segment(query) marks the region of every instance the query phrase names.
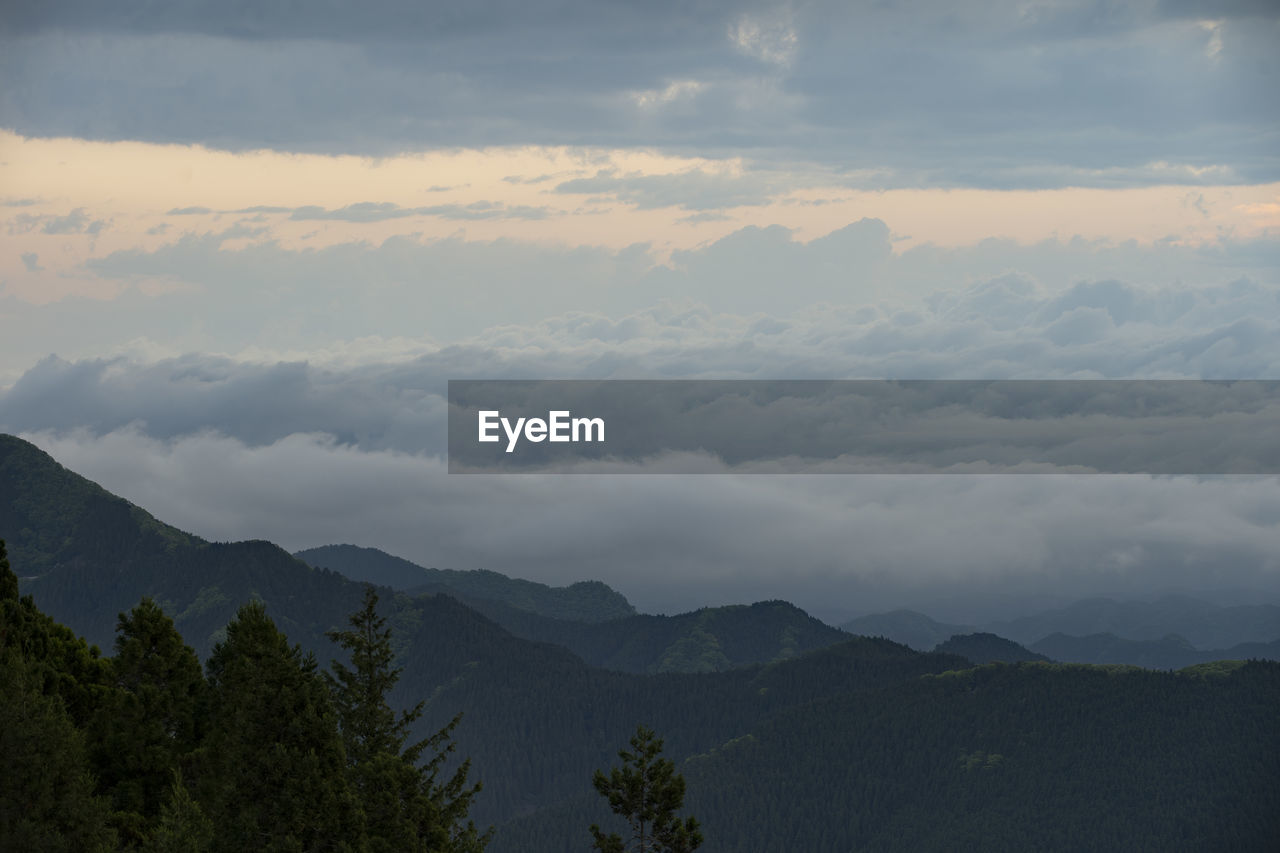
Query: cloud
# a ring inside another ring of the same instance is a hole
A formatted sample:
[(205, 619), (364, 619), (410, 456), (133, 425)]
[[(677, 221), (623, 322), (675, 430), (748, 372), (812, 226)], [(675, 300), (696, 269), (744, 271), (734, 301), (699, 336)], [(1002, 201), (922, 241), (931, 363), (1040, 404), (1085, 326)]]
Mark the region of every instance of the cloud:
[[(285, 352), (287, 337), (271, 334), (239, 358), (201, 354), (43, 360), (0, 395), (0, 429), (30, 436), (63, 462), (185, 528), (217, 540), (266, 536), (294, 549), (339, 540), (381, 547), (432, 566), (493, 569), (555, 583), (598, 576), (652, 610), (784, 596), (829, 618), (906, 604), (968, 620), (1001, 615), (999, 602), (1060, 600), (1096, 594), (1147, 598), (1169, 588), (1277, 589), (1280, 494), (1276, 479), (1209, 479), (1103, 476), (793, 477), (457, 477), (444, 473), (444, 385), (450, 378), (853, 378), (1055, 378), (1128, 377), (1280, 378), (1280, 289), (1246, 280), (1153, 287), (1102, 279), (1050, 288), (1025, 275), (1005, 273), (901, 305), (871, 300), (770, 314), (720, 312), (692, 303), (670, 303), (622, 314), (545, 311), (448, 341), (368, 339), (337, 348), (332, 334), (296, 354)], [(243, 294), (264, 286), (302, 287), (326, 268), (339, 278), (379, 257), (349, 248), (294, 256), (289, 265), (216, 269), (210, 287), (257, 268)], [(780, 246), (803, 271), (820, 270), (860, 251), (879, 264), (884, 228), (872, 221), (817, 247), (785, 245), (786, 233), (743, 232), (740, 242)], [(457, 243), (424, 255), (401, 245), (406, 270), (465, 249)], [(202, 265), (227, 262), (215, 243), (184, 237)], [(85, 330), (103, 326), (103, 305), (57, 308), (84, 312)], [(547, 274), (553, 255), (501, 257)], [(970, 252), (926, 253), (931, 263), (972, 264)], [(1050, 252), (1044, 263), (1079, 252), (1097, 262), (1096, 247), (1066, 246)], [(148, 302), (129, 297), (120, 318), (145, 318)], [(585, 282), (593, 265), (618, 259), (602, 253), (578, 257)], [(483, 256), (516, 248), (498, 243), (476, 248)], [(1007, 262), (1011, 247), (982, 249)], [(17, 325), (39, 337), (41, 321)]]
[(450, 204), (405, 208), (393, 203), (361, 202), (330, 210), (317, 206), (306, 206), (293, 209), (289, 218), (297, 221), (318, 220), (332, 220), (359, 223), (375, 222), (417, 216), (435, 216), (446, 219), (463, 220), (520, 219), (530, 220), (547, 218), (550, 214), (550, 208), (544, 206), (508, 205), (502, 202), (481, 200), (465, 204)]
[[(191, 354), (178, 357), (46, 358), (22, 374), (0, 397), (0, 430), (21, 431), (88, 429), (97, 435), (140, 423), (154, 437), (168, 440), (209, 428), (255, 447), (301, 432), (323, 432), (365, 450), (440, 454), (444, 448), (444, 392), (449, 378), (1047, 379), (1134, 378), (1280, 379), (1280, 289), (1238, 281), (1215, 287), (1144, 289), (1116, 282), (1083, 283), (1054, 293), (1020, 277), (1002, 277), (934, 297), (909, 309), (891, 305), (824, 306), (777, 315), (718, 313), (696, 304), (669, 303), (614, 317), (582, 310), (490, 327), (475, 335), (435, 343), (418, 335), (395, 341), (374, 337), (333, 350), (334, 338), (295, 352), (272, 336), (237, 357)], [(141, 313), (136, 303), (125, 304), (128, 316)], [(39, 336), (41, 324), (23, 323)], [(101, 306), (86, 315), (100, 321)]]
[(729, 38), (736, 48), (753, 57), (772, 64), (784, 66), (789, 65), (794, 57), (798, 46), (798, 38), (788, 10), (784, 9), (767, 16), (746, 14), (730, 25)]
[(682, 217), (677, 221), (681, 223), (692, 224), (696, 224), (708, 222), (732, 221), (732, 217), (725, 214), (713, 211), (705, 211)]
[(695, 169), (684, 173), (651, 175), (618, 175), (612, 170), (599, 171), (594, 177), (570, 179), (557, 184), (555, 192), (565, 194), (596, 195), (608, 197), (644, 209), (675, 207), (696, 211), (720, 210), (733, 207), (765, 205), (778, 196), (798, 189), (795, 183), (783, 183), (780, 176), (759, 174), (731, 175)]
[(9, 127), (25, 135), (195, 143), (235, 150), (273, 149), (380, 155), (439, 147), (547, 144), (659, 149), (710, 156), (744, 156), (770, 164), (811, 164), (861, 175), (866, 186), (1146, 186), (1171, 181), (1276, 181), (1280, 166), (1273, 142), (1276, 130), (1274, 5), (1261, 2), (1217, 10), (1188, 4), (1000, 3), (978, 5), (805, 3), (782, 8), (773, 3), (685, 4), (502, 3), (439, 15), (395, 1), (377, 5), (384, 14), (347, 2), (305, 17), (255, 9), (250, 23), (210, 4), (175, 3), (160, 12), (66, 1), (14, 14), (0, 48), (0, 109)]
[(8, 225), (9, 234), (24, 234), (39, 229), (40, 233), (52, 235), (85, 234), (92, 236), (99, 234), (109, 223), (104, 219), (91, 219), (84, 208), (77, 208), (65, 215), (18, 214)]
[[(1280, 358), (1265, 338), (1274, 326), (1280, 277), (1280, 248), (1268, 239), (1206, 247), (1053, 239), (1030, 245), (996, 239), (957, 249), (925, 245), (894, 254), (892, 229), (882, 220), (864, 219), (805, 244), (783, 227), (746, 227), (708, 245), (663, 257), (644, 243), (621, 250), (492, 240), (390, 238), (380, 243), (353, 242), (312, 249), (285, 247), (255, 226), (185, 234), (152, 249), (119, 250), (87, 261), (80, 273), (114, 298), (34, 304), (0, 294), (0, 311), (15, 319), (0, 340), (1, 385), (53, 350), (71, 359), (144, 349), (174, 352), (285, 352), (300, 360), (347, 340), (399, 338), (445, 344), (540, 341), (560, 346), (550, 328), (594, 329), (630, 353), (684, 342), (686, 363), (696, 366), (707, 346), (706, 376), (756, 374), (773, 357), (781, 377), (965, 377), (982, 378), (1068, 376), (1247, 378), (1268, 375)], [(750, 363), (725, 361), (719, 336), (756, 353)], [(703, 325), (706, 341), (665, 319), (693, 306), (703, 306), (680, 322)], [(765, 335), (753, 330), (761, 312), (795, 332)], [(654, 309), (665, 301), (681, 308), (673, 315)], [(618, 359), (600, 350), (590, 358)]]
[(340, 541), (377, 546), (429, 566), (492, 569), (557, 584), (597, 577), (623, 591), (643, 609), (685, 610), (694, 606), (784, 597), (829, 619), (910, 602), (943, 618), (992, 618), (1032, 601), (1041, 604), (1102, 593), (1147, 598), (1169, 589), (1254, 589), (1272, 597), (1280, 592), (1280, 489), (1275, 478), (1218, 479), (1064, 476), (910, 477), (450, 477), (438, 457), (359, 449), (322, 435), (298, 432), (268, 445), (251, 446), (211, 431), (164, 442), (133, 428), (102, 434), (26, 434), (62, 462), (178, 525), (211, 539), (269, 538), (293, 549)]

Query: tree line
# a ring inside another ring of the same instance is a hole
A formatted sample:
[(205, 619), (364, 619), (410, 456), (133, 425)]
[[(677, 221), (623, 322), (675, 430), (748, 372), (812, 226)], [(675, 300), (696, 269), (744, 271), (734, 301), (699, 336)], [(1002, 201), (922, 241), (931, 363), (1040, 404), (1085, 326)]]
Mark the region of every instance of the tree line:
[(423, 703), (397, 714), (387, 702), (398, 677), (385, 620), (377, 614), (377, 595), (371, 586), (346, 629), (328, 634), (349, 655), (350, 665), (336, 660), (328, 672), (276, 627), (260, 601), (242, 606), (203, 668), (161, 607), (148, 598), (118, 619), (114, 654), (108, 658), (18, 594), (18, 582), (0, 540), (0, 849), (12, 850), (267, 851), (420, 851), (472, 853), (485, 849), (492, 832), (478, 830), (467, 814), (481, 786), (468, 780), (470, 762), (450, 762), (457, 717), (430, 737), (412, 742), (409, 729), (423, 712)]

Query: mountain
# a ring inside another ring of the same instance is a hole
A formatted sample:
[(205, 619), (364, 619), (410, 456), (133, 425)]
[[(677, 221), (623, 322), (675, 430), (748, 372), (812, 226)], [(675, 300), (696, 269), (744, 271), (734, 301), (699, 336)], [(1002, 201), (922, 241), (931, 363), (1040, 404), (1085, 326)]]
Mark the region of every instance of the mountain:
[[(797, 706), (715, 749), (687, 756), (678, 766), (688, 782), (687, 811), (698, 817), (707, 840), (703, 853), (763, 853), (779, 849), (826, 853), (841, 851), (1207, 850), (1270, 851), (1280, 833), (1280, 813), (1272, 807), (1280, 788), (1280, 727), (1275, 726), (1275, 702), (1280, 701), (1280, 665), (1269, 663), (1217, 665), (1184, 672), (1024, 663), (992, 665), (912, 679)], [(595, 822), (616, 827), (601, 799), (586, 792), (578, 798), (512, 821), (491, 848), (491, 853), (533, 853), (585, 848), (583, 827)]]
[(1180, 636), (1198, 649), (1221, 649), (1249, 642), (1266, 642), (1280, 637), (1280, 604), (1262, 604), (1221, 606), (1183, 595), (1164, 597), (1154, 602), (1120, 601), (1103, 598), (1083, 600), (1064, 607), (1010, 620), (990, 623), (984, 629), (1029, 646), (1054, 633), (1079, 637), (1097, 634), (1110, 634), (1129, 640), (1160, 640), (1172, 634)]
[(593, 666), (634, 673), (711, 672), (780, 660), (850, 639), (848, 634), (827, 625), (787, 602), (778, 601), (710, 608), (675, 616), (637, 615), (627, 600), (601, 582), (590, 581), (557, 588), (488, 571), (431, 570), (373, 548), (334, 545), (297, 552), (294, 556), (313, 566), (332, 569), (352, 579), (386, 585), (415, 594), (447, 593), (521, 638), (563, 646)]
[[(966, 665), (959, 657), (920, 654), (888, 641), (855, 638), (812, 655), (722, 673), (642, 676), (594, 669), (563, 647), (519, 638), (461, 602), (444, 595), (405, 595), (385, 590), (383, 603), (404, 674), (393, 697), (403, 708), (426, 698), (426, 713), (416, 729), (423, 736), (439, 729), (461, 710), (465, 720), (457, 731), (458, 753), (474, 759), (474, 777), (484, 781), (485, 793), (473, 811), (478, 820), (498, 822), (589, 789), (591, 772), (609, 761), (640, 719), (662, 728), (675, 748), (688, 753), (710, 749), (788, 707), (838, 693)], [(361, 601), (364, 585), (327, 570), (313, 568), (269, 542), (211, 543), (163, 524), (139, 508), (65, 469), (37, 447), (10, 436), (0, 439), (0, 537), (14, 542), (12, 565), (41, 609), (103, 648), (110, 650), (117, 616), (146, 596), (155, 597), (198, 653), (206, 656), (241, 603), (260, 599), (277, 625), (324, 664), (337, 653), (325, 632), (342, 626)], [(754, 613), (794, 615), (792, 607), (764, 607), (725, 611), (740, 617)]]
[(1158, 640), (1129, 640), (1107, 633), (1078, 637), (1055, 633), (1031, 645), (1033, 650), (1064, 662), (1096, 664), (1123, 664), (1155, 669), (1179, 669), (1213, 661), (1259, 659), (1280, 660), (1280, 639), (1269, 643), (1246, 643), (1220, 650), (1198, 650), (1184, 638), (1177, 635), (1169, 635)]
[(1048, 662), (1052, 659), (1042, 654), (1037, 654), (1014, 642), (990, 633), (972, 633), (974, 634), (956, 635), (934, 648), (936, 652), (958, 655), (965, 658), (975, 664), (984, 664), (996, 662), (1012, 663), (1028, 661), (1037, 661)]
[[(776, 661), (717, 672), (642, 675), (594, 668), (560, 645), (522, 639), (453, 597), (384, 592), (381, 604), (403, 673), (393, 698), (401, 708), (426, 700), (417, 735), (431, 734), (461, 712), (456, 755), (472, 759), (471, 777), (484, 783), (471, 815), (498, 828), (491, 852), (541, 853), (586, 847), (591, 820), (610, 826), (607, 807), (591, 788), (592, 771), (611, 766), (639, 722), (656, 729), (689, 782), (688, 808), (705, 826), (704, 853), (751, 851), (1118, 849), (1273, 849), (1280, 817), (1271, 807), (1280, 793), (1279, 664), (1209, 664), (1180, 673), (1039, 663), (977, 667), (956, 655), (918, 652), (889, 640), (858, 637)], [(73, 474), (28, 443), (0, 437), (0, 536), (15, 543), (13, 566), (40, 607), (106, 646), (116, 614), (149, 593), (182, 618), (180, 628), (193, 646), (205, 650), (240, 603), (260, 598), (277, 625), (323, 661), (336, 654), (323, 631), (342, 625), (359, 604), (364, 585), (306, 564), (268, 542), (210, 543), (170, 527)], [(769, 603), (711, 615), (686, 614), (685, 631), (705, 617), (724, 649), (730, 635), (719, 619), (786, 625), (796, 616), (787, 606)], [(778, 647), (772, 629), (761, 648)]]
[(816, 619), (786, 601), (772, 601), (708, 608), (674, 616), (640, 615), (593, 624), (550, 619), (491, 602), (468, 600), (469, 604), (517, 636), (566, 647), (592, 666), (635, 673), (711, 672), (789, 659), (802, 653), (849, 640), (851, 636)]
[(447, 593), (462, 600), (477, 600), (502, 602), (516, 609), (555, 619), (585, 622), (599, 622), (633, 615), (637, 611), (623, 596), (600, 581), (581, 581), (566, 587), (554, 587), (485, 570), (468, 571), (429, 569), (376, 549), (345, 544), (324, 546), (296, 552), (294, 556), (313, 567), (330, 569), (352, 579), (404, 591)]
[(889, 612), (867, 615), (853, 619), (841, 625), (841, 629), (852, 634), (868, 636), (881, 636), (922, 651), (931, 649), (955, 635), (968, 633), (977, 630), (971, 626), (957, 625), (938, 622), (924, 614), (912, 610), (901, 609)]
[(256, 597), (273, 603), (273, 614), (282, 630), (327, 658), (324, 631), (341, 624), (360, 599), (361, 586), (330, 572), (313, 570), (270, 542), (211, 543), (158, 521), (150, 514), (68, 470), (33, 445), (11, 436), (0, 435), (0, 536), (8, 540), (10, 558), (25, 593), (31, 593), (45, 612), (107, 650), (113, 642), (117, 614), (131, 609), (145, 594), (154, 597), (174, 618), (179, 630), (202, 655), (208, 652), (240, 604)]

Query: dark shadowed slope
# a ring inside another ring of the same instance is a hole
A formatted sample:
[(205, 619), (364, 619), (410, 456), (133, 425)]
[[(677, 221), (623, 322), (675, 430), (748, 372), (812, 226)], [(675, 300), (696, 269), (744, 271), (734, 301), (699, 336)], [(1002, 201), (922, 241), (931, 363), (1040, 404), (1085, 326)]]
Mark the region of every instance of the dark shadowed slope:
[(938, 645), (934, 651), (962, 656), (975, 664), (984, 664), (996, 662), (1011, 663), (1035, 661), (1049, 662), (1050, 658), (1044, 655), (1033, 652), (1014, 642), (990, 633), (975, 633), (963, 635), (957, 635)]
[(1280, 660), (1280, 640), (1264, 643), (1245, 643), (1225, 649), (1198, 650), (1182, 637), (1172, 635), (1156, 640), (1129, 640), (1110, 634), (1095, 634), (1082, 637), (1054, 634), (1032, 645), (1034, 650), (1064, 662), (1096, 664), (1124, 664), (1156, 669), (1178, 669), (1212, 661), (1260, 659)]
[(520, 637), (563, 645), (593, 666), (635, 673), (686, 672), (715, 672), (753, 664), (778, 661), (848, 640), (852, 636), (815, 619), (788, 602), (773, 601), (708, 608), (674, 616), (638, 615), (603, 623), (588, 624), (549, 619), (496, 603), (471, 600), (469, 604)]
[(1221, 649), (1248, 642), (1268, 642), (1280, 637), (1280, 605), (1266, 603), (1230, 606), (1221, 606), (1186, 596), (1167, 596), (1152, 602), (1122, 601), (1100, 598), (1083, 600), (1062, 608), (986, 625), (984, 629), (1029, 646), (1054, 633), (1080, 637), (1096, 634), (1111, 634), (1129, 640), (1160, 640), (1172, 634), (1182, 637), (1197, 649)]
[(479, 600), (500, 602), (518, 610), (556, 619), (586, 622), (599, 622), (633, 615), (635, 610), (626, 598), (600, 581), (582, 581), (566, 587), (554, 587), (485, 570), (458, 571), (426, 568), (374, 548), (365, 548), (352, 545), (330, 545), (297, 552), (294, 556), (314, 567), (332, 569), (353, 580), (363, 581), (403, 591), (445, 592), (463, 600)]

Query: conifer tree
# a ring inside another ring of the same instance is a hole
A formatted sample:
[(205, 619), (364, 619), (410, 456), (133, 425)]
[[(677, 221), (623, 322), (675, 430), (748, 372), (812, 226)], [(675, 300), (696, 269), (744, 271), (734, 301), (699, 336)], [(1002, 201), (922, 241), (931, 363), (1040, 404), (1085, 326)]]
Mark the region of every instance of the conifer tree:
[(214, 834), (213, 825), (185, 785), (180, 771), (175, 769), (167, 796), (163, 803), (157, 824), (142, 849), (147, 853), (208, 853), (212, 848)]
[(108, 805), (96, 795), (82, 736), (66, 709), (63, 693), (79, 697), (83, 693), (68, 673), (47, 658), (50, 652), (65, 651), (63, 633), (49, 631), (52, 620), (37, 610), (29, 597), (19, 600), (17, 578), (9, 566), (3, 540), (0, 540), (0, 850), (113, 850), (116, 837), (107, 825)]
[(350, 772), (366, 816), (371, 851), (419, 850), (464, 853), (484, 850), (491, 833), (481, 834), (466, 816), (472, 800), (482, 786), (467, 784), (470, 761), (464, 761), (445, 783), (436, 782), (447, 758), (454, 749), (452, 734), (461, 717), (457, 715), (446, 727), (424, 740), (409, 744), (410, 728), (423, 714), (424, 702), (396, 715), (387, 701), (401, 671), (393, 666), (394, 653), (385, 619), (377, 614), (377, 590), (368, 585), (361, 608), (349, 618), (349, 630), (328, 632), (328, 636), (351, 654), (351, 667), (335, 660), (329, 677), (338, 711)]
[(305, 655), (278, 630), (259, 601), (243, 606), (226, 630), (226, 640), (215, 646), (207, 665), (212, 703), (210, 730), (200, 767), (200, 798), (215, 826), (215, 851), (341, 851), (358, 849), (363, 843), (362, 815), (347, 781), (345, 753), (330, 695), (311, 655)]
[(192, 649), (185, 645), (173, 622), (153, 600), (145, 597), (129, 614), (119, 615), (114, 657), (110, 661), (115, 690), (95, 726), (98, 732), (96, 758), (100, 787), (111, 794), (113, 807), (120, 813), (119, 826), (128, 840), (137, 841), (149, 834), (172, 787), (174, 769), (196, 748), (199, 736), (197, 716), (206, 688), (199, 661)]
[(675, 773), (674, 762), (660, 757), (664, 742), (650, 729), (640, 725), (630, 741), (632, 751), (619, 751), (624, 766), (611, 768), (609, 775), (597, 770), (592, 778), (596, 790), (608, 800), (612, 810), (627, 819), (631, 830), (626, 840), (616, 833), (606, 835), (596, 824), (590, 827), (595, 849), (607, 853), (689, 853), (701, 845), (703, 840), (697, 820), (693, 817), (681, 818), (675, 813), (683, 807), (685, 791), (684, 777)]

